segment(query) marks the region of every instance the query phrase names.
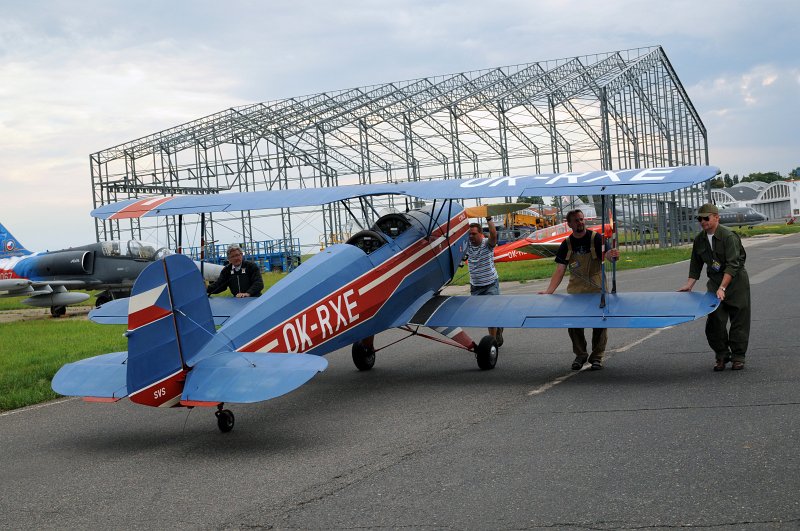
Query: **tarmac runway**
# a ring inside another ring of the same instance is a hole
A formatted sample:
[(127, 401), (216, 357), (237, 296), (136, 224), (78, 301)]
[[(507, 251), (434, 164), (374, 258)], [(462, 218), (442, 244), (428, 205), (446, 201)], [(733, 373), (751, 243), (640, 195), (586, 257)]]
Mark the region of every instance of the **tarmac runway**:
[[(507, 330), (496, 370), (480, 372), (471, 353), (414, 337), (380, 352), (374, 370), (362, 373), (354, 369), (348, 349), (329, 354), (330, 368), (296, 391), (266, 403), (230, 406), (237, 416), (233, 432), (220, 434), (211, 409), (157, 410), (128, 403), (92, 404), (69, 398), (0, 415), (0, 528), (7, 529), (376, 529), (665, 529), (685, 526), (700, 529), (794, 529), (800, 526), (800, 296), (800, 234), (747, 240), (747, 267), (752, 281), (753, 323), (746, 370), (712, 372), (713, 356), (705, 341), (703, 320), (664, 330), (611, 330), (605, 370), (571, 372), (572, 353), (566, 330)], [(619, 291), (672, 291), (686, 282), (687, 262), (643, 270), (623, 271), (618, 276)], [(534, 292), (545, 287), (544, 281), (503, 285), (503, 292)], [(393, 330), (378, 337), (379, 346), (401, 335)]]

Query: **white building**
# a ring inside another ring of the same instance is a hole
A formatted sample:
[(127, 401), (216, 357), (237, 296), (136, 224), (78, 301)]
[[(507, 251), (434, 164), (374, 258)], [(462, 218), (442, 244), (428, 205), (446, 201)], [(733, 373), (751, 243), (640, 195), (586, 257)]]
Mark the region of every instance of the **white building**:
[(750, 207), (767, 216), (771, 220), (779, 220), (800, 215), (800, 181), (778, 181), (768, 184), (758, 181), (753, 182), (739, 183), (729, 188), (711, 190), (711, 197), (714, 204), (732, 207)]

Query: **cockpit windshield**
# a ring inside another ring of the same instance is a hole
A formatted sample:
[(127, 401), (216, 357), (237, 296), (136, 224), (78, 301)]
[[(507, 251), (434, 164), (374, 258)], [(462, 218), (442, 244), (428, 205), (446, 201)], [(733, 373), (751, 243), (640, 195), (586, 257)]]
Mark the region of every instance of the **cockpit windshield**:
[(172, 253), (164, 248), (159, 249), (153, 244), (136, 240), (128, 241), (111, 241), (101, 242), (101, 248), (103, 255), (110, 257), (121, 257), (152, 261)]
[(362, 250), (367, 254), (370, 254), (383, 246), (386, 242), (385, 238), (380, 233), (370, 230), (364, 230), (357, 233), (347, 240), (346, 244), (352, 245)]
[(372, 230), (383, 233), (393, 239), (395, 238), (405, 231), (410, 227), (410, 223), (404, 214), (396, 213), (390, 213), (383, 216), (373, 225)]

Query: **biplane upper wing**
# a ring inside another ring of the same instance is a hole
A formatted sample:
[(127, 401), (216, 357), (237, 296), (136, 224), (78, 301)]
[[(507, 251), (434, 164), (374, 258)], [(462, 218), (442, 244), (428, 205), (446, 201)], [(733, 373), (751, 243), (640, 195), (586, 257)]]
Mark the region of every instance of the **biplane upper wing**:
[(599, 294), (503, 295), (484, 297), (460, 296), (436, 296), (421, 308), (411, 320), (410, 324), (432, 327), (484, 327), (529, 328), (661, 328), (691, 321), (708, 314), (718, 306), (719, 301), (712, 292), (633, 292), (606, 294), (606, 307), (599, 307)]
[(663, 193), (673, 191), (704, 182), (719, 173), (718, 168), (711, 166), (682, 166), (675, 167), (621, 170), (609, 170), (521, 176), (508, 176), (437, 180), (314, 188), (227, 193), (207, 195), (182, 195), (134, 199), (104, 205), (92, 211), (92, 216), (103, 219), (119, 219), (199, 213), (282, 208), (320, 205), (357, 197), (399, 194), (425, 199), (469, 199), (499, 197), (576, 195), (584, 194), (595, 195)]

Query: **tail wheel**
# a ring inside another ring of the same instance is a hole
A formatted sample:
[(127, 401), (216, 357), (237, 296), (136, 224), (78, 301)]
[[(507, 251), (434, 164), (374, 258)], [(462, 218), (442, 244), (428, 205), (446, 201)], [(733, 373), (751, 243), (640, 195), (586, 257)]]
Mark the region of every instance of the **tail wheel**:
[(375, 360), (375, 349), (371, 346), (365, 346), (359, 342), (352, 344), (352, 358), (355, 365), (359, 371), (364, 371), (369, 370), (374, 366)]
[(221, 409), (215, 412), (217, 419), (218, 426), (221, 432), (225, 433), (229, 432), (233, 429), (235, 421), (234, 414), (229, 410), (225, 409)]
[(498, 347), (494, 336), (488, 335), (482, 338), (475, 350), (477, 364), (481, 370), (489, 370), (494, 368), (496, 364), (498, 356)]

